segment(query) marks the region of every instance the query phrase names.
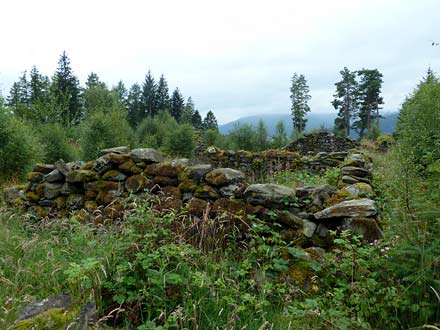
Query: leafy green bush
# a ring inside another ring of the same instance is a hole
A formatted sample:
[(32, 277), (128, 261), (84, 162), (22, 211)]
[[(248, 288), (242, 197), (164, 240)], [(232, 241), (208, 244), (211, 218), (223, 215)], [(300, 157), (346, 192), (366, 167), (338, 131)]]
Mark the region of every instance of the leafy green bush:
[(38, 136), (32, 127), (13, 115), (5, 112), (7, 111), (0, 108), (0, 177), (4, 180), (8, 179), (14, 176), (21, 177), (37, 162), (44, 159), (44, 152), (41, 146)]
[(67, 162), (77, 160), (79, 159), (79, 149), (76, 145), (73, 140), (69, 139), (67, 129), (56, 123), (52, 124), (45, 124), (38, 127), (39, 136), (41, 137), (41, 141), (44, 146), (45, 154), (44, 161), (47, 163), (53, 163), (59, 159), (62, 159)]
[(192, 126), (188, 124), (179, 125), (175, 130), (167, 132), (163, 148), (168, 154), (189, 157), (193, 157), (194, 147), (195, 149), (194, 132)]
[(158, 114), (157, 116), (145, 118), (138, 126), (136, 130), (136, 135), (137, 145), (141, 147), (149, 147), (157, 149), (160, 149), (164, 147), (167, 136), (169, 133), (175, 131), (179, 126), (175, 119), (168, 112), (164, 111)]
[(106, 148), (126, 145), (127, 146), (131, 146), (133, 139), (133, 133), (124, 113), (124, 112), (116, 110), (107, 113), (99, 111), (94, 113), (83, 122), (81, 130), (80, 142), (84, 160), (88, 160), (95, 159), (99, 151)]

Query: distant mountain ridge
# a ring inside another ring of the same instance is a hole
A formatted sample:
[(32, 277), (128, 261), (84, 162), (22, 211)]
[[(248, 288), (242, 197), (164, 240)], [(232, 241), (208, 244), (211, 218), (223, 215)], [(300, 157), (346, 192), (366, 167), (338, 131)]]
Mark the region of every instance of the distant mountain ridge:
[[(292, 125), (291, 116), (288, 114), (263, 114), (261, 115), (249, 116), (240, 118), (236, 120), (219, 126), (219, 129), (222, 134), (228, 134), (234, 127), (236, 125), (251, 124), (249, 125), (257, 126), (260, 119), (263, 120), (269, 135), (275, 134), (277, 121), (283, 120), (288, 135), (292, 134)], [(313, 130), (323, 128), (333, 130), (334, 120), (337, 114), (333, 113), (311, 113), (307, 115), (308, 122), (307, 120), (306, 130)], [(382, 134), (389, 134), (394, 132), (396, 127), (398, 112), (393, 112), (382, 115), (384, 118), (380, 120), (380, 126)]]

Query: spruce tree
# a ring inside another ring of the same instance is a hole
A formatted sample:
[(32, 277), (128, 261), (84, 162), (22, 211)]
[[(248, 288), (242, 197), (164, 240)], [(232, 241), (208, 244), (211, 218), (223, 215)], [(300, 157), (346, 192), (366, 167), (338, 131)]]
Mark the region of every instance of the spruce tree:
[(218, 124), (214, 114), (212, 111), (208, 111), (203, 121), (203, 130), (218, 130)]
[(82, 118), (83, 114), (82, 107), (81, 91), (79, 85), (79, 80), (73, 73), (73, 71), (70, 65), (70, 60), (65, 51), (64, 50), (59, 59), (57, 68), (52, 81), (51, 90), (56, 106), (56, 116), (59, 122), (65, 126), (70, 126), (78, 124)]
[(311, 98), (309, 94), (309, 88), (307, 82), (305, 78), (302, 74), (298, 76), (295, 72), (291, 79), (292, 84), (290, 89), (291, 106), (292, 117), (293, 127), (295, 134), (299, 134), (304, 131), (307, 121), (306, 116), (307, 112), (310, 112), (310, 108), (308, 104)]
[(181, 120), (182, 123), (187, 124), (192, 124), (192, 117), (194, 113), (195, 107), (191, 97), (189, 97), (184, 108)]
[(131, 126), (131, 127), (135, 128), (141, 121), (143, 117), (144, 112), (144, 105), (142, 102), (142, 90), (139, 84), (135, 83), (131, 87), (128, 94), (127, 100), (128, 116), (128, 120)]
[(153, 116), (157, 115), (158, 111), (157, 104), (157, 87), (154, 78), (149, 70), (142, 86), (142, 106), (143, 112), (140, 119), (144, 118), (146, 116)]
[(192, 116), (192, 125), (195, 130), (201, 130), (203, 129), (203, 125), (201, 116), (198, 110), (195, 110)]
[(178, 88), (176, 88), (173, 93), (171, 98), (171, 102), (170, 113), (175, 119), (178, 122), (180, 122), (184, 109), (185, 104), (184, 99), (180, 92)]
[(280, 148), (284, 147), (287, 143), (288, 141), (287, 134), (283, 120), (279, 120), (276, 125), (275, 135), (272, 138), (272, 146), (275, 148)]
[(356, 72), (351, 72), (345, 67), (340, 73), (342, 77), (341, 81), (335, 83), (336, 88), (335, 98), (332, 102), (333, 107), (338, 111), (338, 115), (335, 121), (335, 130), (337, 134), (348, 136), (350, 135), (351, 123), (352, 118), (357, 115), (358, 107), (358, 85), (356, 79)]
[(170, 101), (168, 85), (166, 80), (163, 74), (162, 74), (160, 78), (157, 86), (156, 101), (157, 108), (158, 112), (166, 111), (169, 110), (170, 106)]
[(49, 101), (49, 91), (50, 85), (49, 78), (40, 74), (39, 70), (34, 65), (30, 71), (29, 92), (29, 98), (30, 104), (34, 105), (41, 102), (45, 103)]
[(118, 82), (116, 86), (113, 86), (111, 91), (116, 95), (120, 103), (124, 105), (125, 106), (127, 106), (127, 102), (128, 92), (122, 80), (118, 81)]
[(379, 126), (379, 120), (380, 116), (379, 111), (383, 103), (383, 99), (380, 95), (383, 81), (382, 79), (383, 75), (376, 69), (373, 70), (363, 69), (357, 72), (358, 77), (360, 77), (360, 81), (358, 86), (359, 108), (358, 119), (353, 123), (353, 127), (358, 130), (360, 138), (364, 137), (366, 131), (371, 131), (373, 123)]

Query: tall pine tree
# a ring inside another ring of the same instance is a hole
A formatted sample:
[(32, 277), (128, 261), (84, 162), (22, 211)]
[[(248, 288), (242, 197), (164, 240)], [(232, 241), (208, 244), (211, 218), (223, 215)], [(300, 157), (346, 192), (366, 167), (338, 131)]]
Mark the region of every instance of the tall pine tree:
[(194, 113), (195, 107), (195, 106), (191, 97), (188, 98), (183, 111), (181, 122), (185, 124), (192, 124), (192, 117)]
[(203, 128), (202, 118), (198, 110), (195, 110), (192, 116), (192, 120), (191, 120), (193, 128), (197, 130), (202, 130)]
[(78, 79), (74, 74), (70, 64), (70, 60), (65, 51), (63, 51), (58, 62), (58, 66), (53, 78), (51, 88), (51, 92), (54, 98), (56, 106), (56, 116), (59, 122), (65, 126), (71, 126), (79, 123), (83, 116), (81, 92)]
[(128, 115), (128, 120), (131, 126), (134, 128), (139, 124), (143, 117), (144, 112), (144, 105), (142, 102), (142, 90), (139, 84), (135, 83), (131, 87), (129, 91), (127, 99)]
[(177, 122), (181, 122), (181, 118), (183, 113), (185, 104), (184, 99), (178, 88), (176, 88), (173, 93), (171, 98), (171, 102), (170, 113), (175, 119)]
[(357, 72), (358, 77), (360, 77), (360, 81), (358, 85), (359, 111), (357, 120), (353, 122), (353, 127), (358, 130), (360, 138), (364, 138), (365, 131), (370, 131), (374, 122), (379, 127), (379, 120), (380, 116), (379, 112), (383, 103), (383, 97), (380, 96), (383, 81), (382, 79), (383, 75), (376, 69), (363, 69)]
[(311, 98), (309, 94), (309, 88), (307, 82), (305, 78), (302, 74), (298, 76), (295, 72), (291, 79), (290, 97), (292, 102), (291, 107), (293, 127), (295, 134), (299, 134), (304, 131), (307, 121), (306, 116), (307, 112), (310, 112), (310, 108), (308, 104)]
[(335, 130), (337, 134), (348, 136), (350, 135), (351, 123), (352, 118), (357, 115), (358, 107), (358, 85), (356, 79), (356, 72), (351, 72), (345, 67), (340, 73), (342, 77), (341, 81), (335, 83), (336, 88), (335, 98), (332, 102), (333, 107), (338, 110), (338, 114), (335, 120)]
[(170, 107), (170, 101), (168, 85), (166, 80), (163, 74), (162, 74), (157, 85), (156, 102), (156, 104), (158, 112), (168, 111)]
[(208, 130), (213, 130), (217, 131), (218, 129), (218, 124), (214, 114), (212, 111), (208, 111), (203, 121), (203, 128), (205, 131)]
[(154, 116), (158, 114), (157, 101), (157, 87), (154, 78), (149, 70), (145, 78), (144, 82), (142, 86), (142, 103), (143, 113), (141, 117), (142, 119), (146, 115), (150, 116)]

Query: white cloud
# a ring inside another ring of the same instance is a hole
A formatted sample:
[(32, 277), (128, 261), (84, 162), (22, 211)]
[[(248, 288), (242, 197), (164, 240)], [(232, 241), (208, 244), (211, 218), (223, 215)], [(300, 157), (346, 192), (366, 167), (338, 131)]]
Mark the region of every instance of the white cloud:
[(0, 23), (2, 34), (2, 50), (0, 54), (0, 80), (5, 94), (21, 72), (35, 64), (44, 74), (53, 75), (60, 52), (66, 49), (72, 61), (73, 68), (83, 82), (91, 71), (97, 72), (102, 79), (111, 85), (122, 79), (127, 85), (142, 81), (149, 67), (157, 78), (163, 72), (171, 88), (179, 86), (185, 96), (191, 95), (202, 114), (212, 108), (221, 123), (241, 116), (267, 112), (289, 112), (289, 77), (295, 72), (304, 73), (309, 82), (312, 96), (311, 106), (314, 112), (332, 111), (330, 103), (339, 72), (345, 65), (351, 69), (378, 68), (384, 75), (384, 87), (385, 109), (396, 109), (429, 65), (440, 72), (440, 47), (430, 47), (431, 40), (440, 39), (438, 32), (438, 14), (440, 7), (438, 0), (374, 1), (349, 0), (329, 1), (217, 1), (114, 1), (13, 0), (2, 4), (2, 19)]

